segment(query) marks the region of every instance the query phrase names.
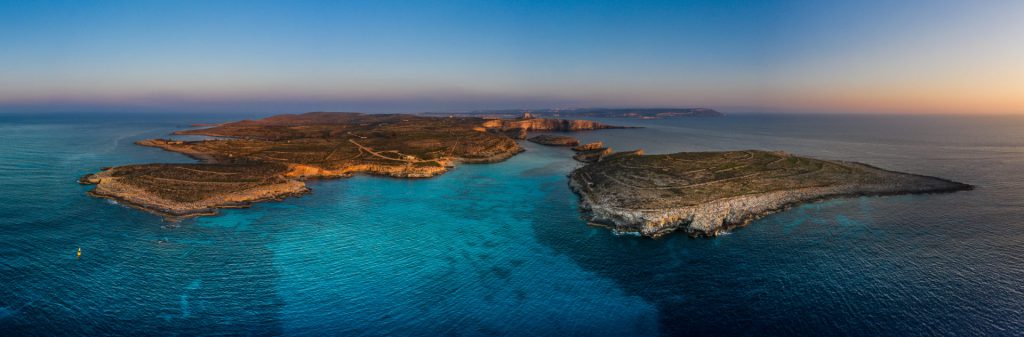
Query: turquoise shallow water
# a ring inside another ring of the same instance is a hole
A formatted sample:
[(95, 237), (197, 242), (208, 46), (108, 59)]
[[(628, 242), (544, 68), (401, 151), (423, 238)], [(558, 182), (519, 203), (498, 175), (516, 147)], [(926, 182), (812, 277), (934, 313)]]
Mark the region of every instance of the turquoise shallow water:
[[(313, 194), (172, 224), (155, 216), (83, 194), (91, 187), (76, 185), (76, 178), (104, 166), (148, 162), (189, 162), (188, 157), (133, 145), (134, 140), (163, 136), (190, 123), (235, 120), (241, 116), (144, 116), (92, 114), (35, 116), (0, 115), (0, 281), (0, 329), (5, 335), (210, 334), (305, 335), (663, 335), (682, 333), (736, 335), (1020, 335), (1024, 330), (1024, 120), (1018, 118), (733, 116), (716, 119), (654, 121), (612, 120), (608, 123), (643, 125), (645, 129), (611, 130), (575, 134), (586, 140), (602, 140), (620, 150), (642, 147), (651, 152), (762, 148), (835, 159), (856, 160), (892, 169), (941, 176), (980, 186), (976, 191), (941, 195), (843, 199), (808, 205), (770, 216), (717, 239), (692, 239), (678, 235), (659, 240), (613, 235), (606, 229), (587, 226), (579, 217), (576, 197), (567, 188), (565, 176), (575, 165), (568, 150), (524, 144), (529, 151), (497, 165), (465, 165), (433, 179), (405, 180), (364, 176), (311, 183)], [(83, 247), (83, 258), (74, 259), (75, 248)]]

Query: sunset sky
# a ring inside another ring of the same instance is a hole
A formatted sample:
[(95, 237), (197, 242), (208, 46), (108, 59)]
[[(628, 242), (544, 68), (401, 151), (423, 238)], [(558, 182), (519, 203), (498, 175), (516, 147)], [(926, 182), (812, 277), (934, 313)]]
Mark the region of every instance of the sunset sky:
[(0, 112), (111, 111), (168, 112), (298, 112), (314, 110), (390, 112), (553, 107), (709, 107), (728, 112), (914, 113), (1024, 113), (1024, 1), (523, 1), (121, 1), (0, 1)]

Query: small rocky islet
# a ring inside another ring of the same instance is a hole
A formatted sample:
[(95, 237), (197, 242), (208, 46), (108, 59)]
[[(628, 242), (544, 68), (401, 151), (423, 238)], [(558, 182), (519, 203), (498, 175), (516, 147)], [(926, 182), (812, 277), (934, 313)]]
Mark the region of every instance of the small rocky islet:
[[(216, 214), (219, 208), (246, 207), (257, 201), (278, 200), (307, 193), (306, 179), (347, 177), (359, 173), (405, 178), (425, 178), (442, 174), (458, 163), (490, 163), (503, 161), (524, 150), (514, 139), (526, 139), (529, 132), (597, 130), (615, 127), (591, 121), (550, 119), (525, 115), (516, 119), (488, 119), (472, 117), (432, 117), (400, 114), (316, 113), (281, 115), (174, 132), (179, 135), (202, 135), (220, 138), (193, 142), (161, 139), (142, 140), (136, 144), (184, 154), (201, 161), (193, 164), (144, 164), (113, 167), (82, 177), (79, 182), (97, 186), (88, 194), (119, 202), (173, 219)], [(890, 171), (860, 163), (817, 159), (770, 151), (685, 152), (670, 154), (645, 155), (642, 150), (615, 152), (601, 142), (582, 144), (571, 136), (543, 134), (527, 139), (540, 145), (573, 147), (574, 159), (584, 163), (569, 174), (569, 187), (579, 195), (583, 216), (593, 224), (611, 227), (617, 232), (628, 232), (656, 238), (678, 230), (693, 236), (715, 236), (731, 228), (802, 203), (847, 196), (938, 193), (968, 190), (973, 186), (938, 178)]]
[(528, 141), (544, 145), (553, 146), (567, 146), (574, 147), (579, 145), (581, 143), (576, 138), (568, 136), (560, 136), (544, 134), (538, 136), (532, 137), (527, 139)]

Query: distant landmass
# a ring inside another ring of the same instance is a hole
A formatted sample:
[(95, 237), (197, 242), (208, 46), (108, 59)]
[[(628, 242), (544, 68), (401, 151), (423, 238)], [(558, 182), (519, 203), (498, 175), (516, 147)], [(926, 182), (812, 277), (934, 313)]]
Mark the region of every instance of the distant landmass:
[(706, 108), (573, 108), (571, 109), (515, 109), (493, 110), (479, 110), (463, 112), (428, 112), (422, 114), (429, 115), (456, 116), (465, 117), (506, 118), (514, 118), (526, 115), (530, 116), (550, 118), (555, 117), (564, 117), (579, 118), (583, 117), (600, 118), (629, 118), (652, 119), (683, 117), (719, 117), (725, 115), (715, 110)]

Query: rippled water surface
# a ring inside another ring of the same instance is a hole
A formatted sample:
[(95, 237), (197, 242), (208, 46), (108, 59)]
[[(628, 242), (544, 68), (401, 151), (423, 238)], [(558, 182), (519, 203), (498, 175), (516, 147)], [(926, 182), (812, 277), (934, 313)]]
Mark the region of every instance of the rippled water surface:
[(575, 134), (585, 140), (602, 140), (618, 150), (644, 148), (649, 153), (757, 148), (786, 151), (829, 159), (855, 160), (887, 168), (943, 177), (979, 186), (975, 191), (939, 195), (855, 198), (816, 203), (775, 214), (717, 239), (692, 239), (677, 234), (658, 240), (612, 235), (608, 230), (589, 226), (579, 218), (576, 196), (567, 188), (565, 175), (576, 166), (566, 149), (524, 144), (528, 151), (498, 165), (465, 165), (434, 179), (408, 180), (359, 176), (350, 179), (312, 182), (313, 194), (178, 223), (84, 195), (91, 187), (75, 184), (78, 177), (106, 166), (150, 162), (190, 162), (185, 156), (132, 145), (136, 140), (161, 136), (192, 123), (239, 119), (245, 116), (0, 115), (0, 319), (0, 334), (83, 335), (197, 334), (318, 335), (662, 335), (682, 333), (736, 335), (1019, 335), (1024, 333), (1024, 119), (1004, 117), (888, 117), (732, 116), (714, 119), (609, 120), (605, 122), (646, 127)]

